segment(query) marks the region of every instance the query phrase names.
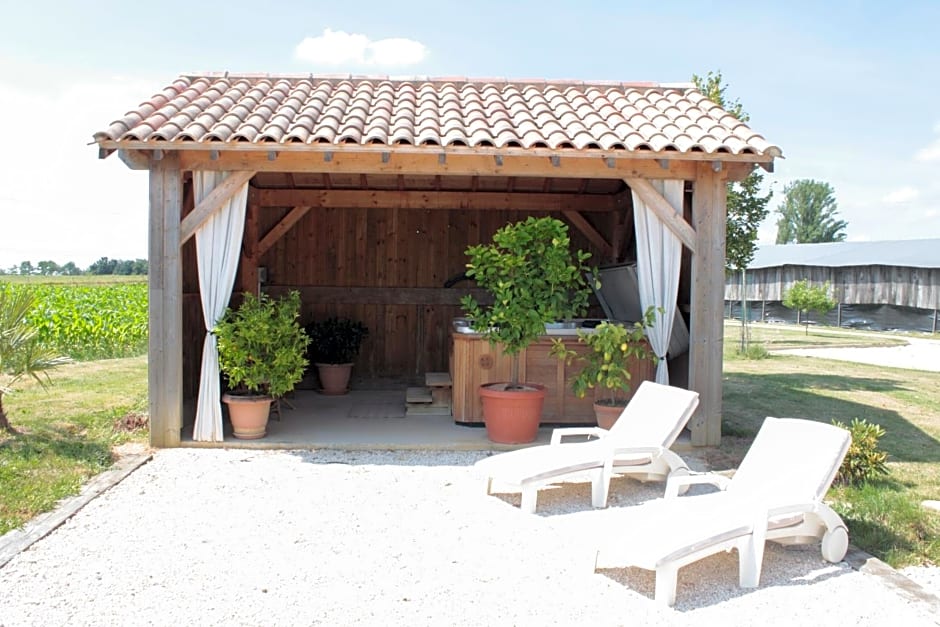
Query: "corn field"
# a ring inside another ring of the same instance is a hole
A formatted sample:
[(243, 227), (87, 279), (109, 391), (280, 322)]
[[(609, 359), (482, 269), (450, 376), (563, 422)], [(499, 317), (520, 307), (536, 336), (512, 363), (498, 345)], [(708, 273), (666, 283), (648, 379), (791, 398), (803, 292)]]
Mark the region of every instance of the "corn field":
[(36, 294), (36, 305), (29, 318), (43, 340), (63, 354), (77, 360), (91, 360), (134, 356), (146, 353), (148, 336), (148, 288), (145, 282), (107, 284), (29, 283), (0, 283), (0, 290), (28, 290)]

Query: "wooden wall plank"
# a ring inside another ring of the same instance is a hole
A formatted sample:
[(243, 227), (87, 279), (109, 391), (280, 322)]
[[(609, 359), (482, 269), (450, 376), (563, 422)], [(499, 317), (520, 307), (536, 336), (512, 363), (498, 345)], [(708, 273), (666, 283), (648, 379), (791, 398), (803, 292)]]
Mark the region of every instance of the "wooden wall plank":
[[(302, 318), (303, 323), (338, 314), (362, 321), (371, 331), (354, 370), (354, 382), (373, 384), (395, 380), (421, 383), (424, 371), (443, 371), (449, 368), (451, 318), (462, 315), (459, 298), (477, 287), (473, 281), (464, 281), (446, 289), (443, 282), (465, 271), (467, 245), (490, 241), (493, 232), (507, 223), (533, 215), (562, 217), (560, 213), (516, 211), (436, 211), (424, 209), (344, 208), (314, 207), (260, 258), (258, 264), (269, 268), (270, 281), (264, 291), (277, 296), (291, 289), (300, 289), (303, 301)], [(285, 216), (290, 208), (269, 207), (259, 210), (259, 231), (267, 232)], [(571, 228), (572, 246), (590, 251), (598, 261), (603, 259), (596, 247), (577, 229)], [(476, 297), (486, 300), (486, 292), (475, 290)]]
[[(786, 265), (781, 267), (765, 268), (748, 271), (746, 295), (749, 300), (782, 301), (784, 295), (796, 281), (805, 279), (819, 286), (827, 280), (832, 285), (833, 297), (843, 304), (880, 304), (927, 309), (933, 309), (940, 305), (940, 269), (902, 267), (898, 266), (863, 266), (831, 268), (827, 267)], [(735, 301), (741, 299), (740, 278), (726, 277), (724, 293), (725, 299)]]

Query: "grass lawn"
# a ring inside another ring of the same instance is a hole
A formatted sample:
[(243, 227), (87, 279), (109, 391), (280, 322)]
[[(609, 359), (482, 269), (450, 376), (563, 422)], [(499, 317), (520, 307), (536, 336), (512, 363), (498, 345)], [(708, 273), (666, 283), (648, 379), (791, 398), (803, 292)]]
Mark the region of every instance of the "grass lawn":
[[(936, 373), (888, 368), (838, 361), (772, 354), (767, 359), (747, 360), (737, 358), (732, 347), (726, 346), (724, 374), (724, 401), (723, 444), (712, 460), (714, 464), (735, 467), (765, 416), (808, 418), (825, 422), (837, 420), (847, 424), (857, 417), (880, 425), (887, 431), (880, 444), (889, 455), (890, 475), (863, 487), (835, 487), (829, 495), (849, 526), (851, 539), (854, 544), (894, 566), (929, 563), (940, 564), (940, 514), (923, 509), (919, 503), (925, 499), (940, 499), (940, 380)], [(798, 463), (799, 451), (794, 451), (794, 462)]]
[(144, 428), (129, 432), (115, 427), (115, 423), (129, 414), (144, 414), (147, 409), (147, 359), (140, 357), (73, 363), (51, 371), (53, 385), (45, 390), (33, 382), (23, 382), (18, 392), (4, 395), (4, 406), (18, 435), (0, 432), (0, 534), (20, 526), (35, 515), (50, 510), (59, 499), (77, 493), (84, 482), (109, 467), (113, 461), (112, 447), (131, 441), (146, 443), (149, 436)]

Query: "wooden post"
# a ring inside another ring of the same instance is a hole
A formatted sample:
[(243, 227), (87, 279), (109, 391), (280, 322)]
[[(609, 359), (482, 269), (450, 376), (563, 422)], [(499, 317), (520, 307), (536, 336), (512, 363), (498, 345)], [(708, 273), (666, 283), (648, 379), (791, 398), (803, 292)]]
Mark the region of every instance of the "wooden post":
[(179, 447), (182, 424), (182, 278), (180, 244), (180, 232), (182, 193), (182, 180), (178, 153), (169, 151), (161, 159), (152, 161), (150, 173), (149, 272), (149, 318), (148, 379), (151, 447)]
[(722, 319), (726, 236), (726, 184), (720, 172), (714, 172), (710, 164), (698, 164), (693, 198), (692, 215), (696, 238), (696, 249), (692, 258), (692, 299), (690, 341), (690, 388), (700, 394), (699, 406), (691, 421), (692, 443), (697, 446), (715, 446), (720, 444), (722, 403), (723, 327)]
[(932, 332), (933, 334), (937, 333), (938, 325), (938, 309), (935, 308), (934, 312), (933, 323)]

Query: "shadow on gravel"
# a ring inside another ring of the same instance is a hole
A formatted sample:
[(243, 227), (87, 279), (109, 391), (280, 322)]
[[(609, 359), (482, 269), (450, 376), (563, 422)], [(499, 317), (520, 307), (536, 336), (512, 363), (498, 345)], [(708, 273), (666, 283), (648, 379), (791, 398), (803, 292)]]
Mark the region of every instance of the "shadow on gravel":
[[(825, 563), (819, 553), (818, 545), (786, 547), (768, 543), (763, 562), (760, 587), (753, 589), (741, 588), (738, 584), (738, 559), (736, 551), (715, 554), (683, 567), (679, 571), (675, 610), (679, 612), (688, 612), (726, 602), (732, 599), (749, 595), (762, 588), (815, 585), (827, 580), (852, 572), (847, 566), (841, 567)], [(648, 599), (653, 603), (655, 590), (655, 573), (644, 569), (629, 567), (625, 568), (599, 568), (596, 572)], [(812, 572), (807, 560), (832, 567), (821, 572), (819, 566)]]
[(427, 450), (355, 450), (321, 449), (310, 450), (304, 449), (291, 449), (284, 452), (298, 457), (305, 463), (328, 465), (366, 466), (371, 465), (438, 467), (468, 467), (489, 453), (482, 451), (449, 451)]

